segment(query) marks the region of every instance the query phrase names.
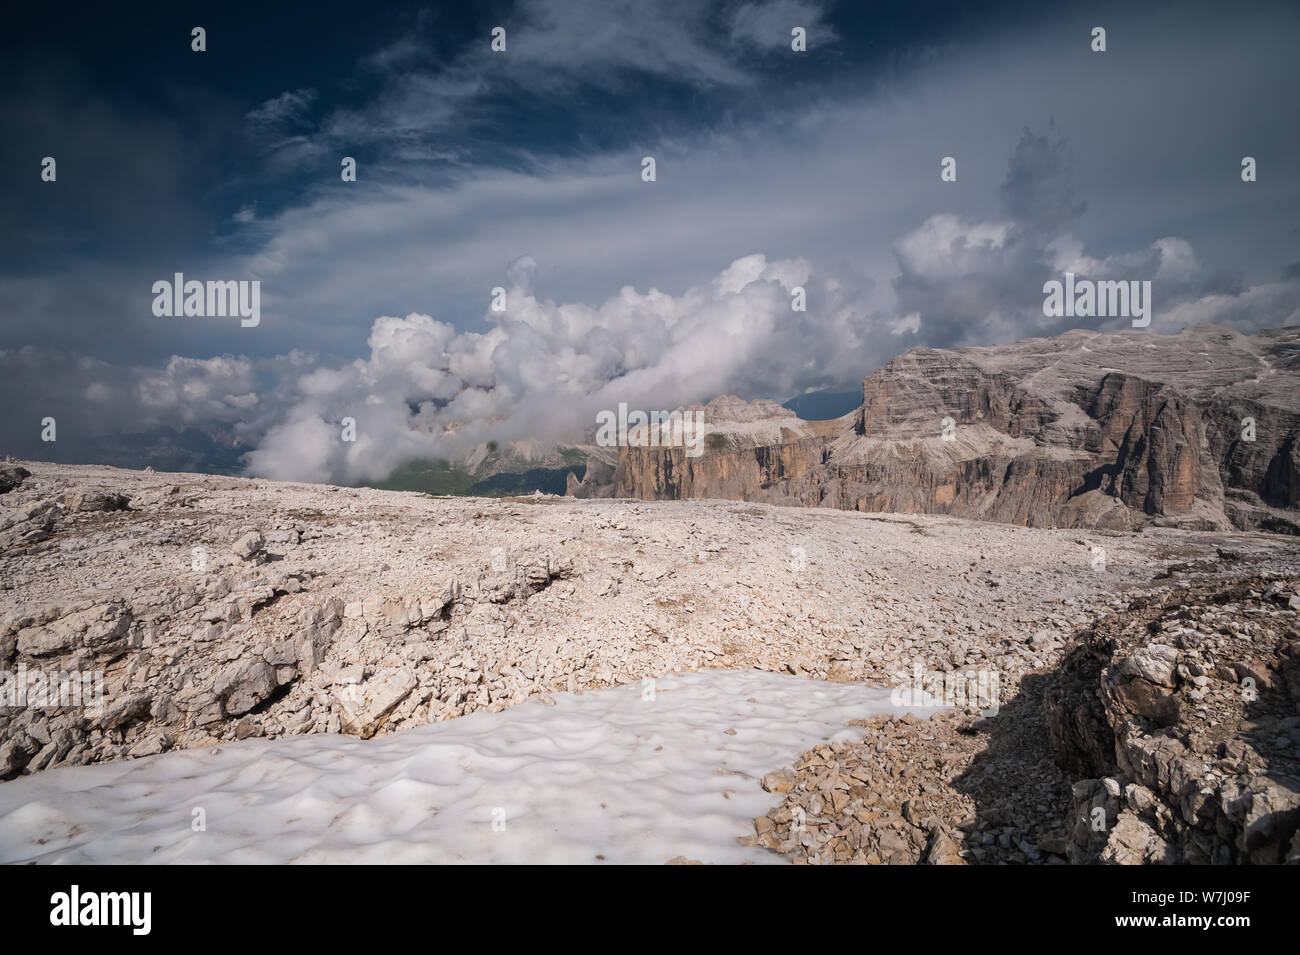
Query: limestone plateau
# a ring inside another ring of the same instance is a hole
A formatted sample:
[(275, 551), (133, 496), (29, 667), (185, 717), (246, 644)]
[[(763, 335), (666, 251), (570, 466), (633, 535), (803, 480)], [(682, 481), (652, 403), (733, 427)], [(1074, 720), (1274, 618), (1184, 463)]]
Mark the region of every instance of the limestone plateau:
[[(682, 448), (623, 447), (606, 494), (650, 500), (716, 498), (863, 511), (944, 514), (1027, 526), (1131, 529), (1150, 523), (1205, 529), (1257, 529), (1295, 535), (1300, 529), (1300, 331), (1293, 327), (1247, 335), (1225, 327), (1201, 325), (1170, 336), (1140, 331), (1096, 332), (1075, 329), (1056, 337), (988, 347), (910, 350), (866, 377), (859, 409), (834, 421), (806, 422), (772, 402), (745, 403), (729, 397), (705, 405), (705, 453), (692, 459)], [(570, 494), (598, 496), (597, 479), (570, 486)]]

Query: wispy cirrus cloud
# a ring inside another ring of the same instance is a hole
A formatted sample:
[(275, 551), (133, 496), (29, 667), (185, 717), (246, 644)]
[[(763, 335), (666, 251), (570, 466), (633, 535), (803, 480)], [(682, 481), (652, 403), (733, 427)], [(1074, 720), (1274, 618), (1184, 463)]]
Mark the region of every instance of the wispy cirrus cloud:
[(276, 131), (286, 125), (299, 125), (307, 121), (309, 109), (318, 96), (315, 89), (300, 89), (285, 92), (264, 102), (258, 107), (246, 113), (246, 119), (255, 126)]
[(745, 2), (736, 7), (730, 17), (730, 35), (733, 40), (741, 41), (761, 50), (785, 50), (790, 48), (793, 28), (798, 27), (804, 29), (806, 41), (816, 47), (825, 47), (838, 39), (838, 34), (825, 18), (826, 10), (825, 5), (804, 0), (776, 0), (766, 3)]

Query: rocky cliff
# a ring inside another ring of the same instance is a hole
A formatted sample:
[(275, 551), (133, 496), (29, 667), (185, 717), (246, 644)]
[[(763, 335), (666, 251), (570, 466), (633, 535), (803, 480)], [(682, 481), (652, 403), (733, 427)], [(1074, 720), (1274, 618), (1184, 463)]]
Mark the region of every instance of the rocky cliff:
[(705, 417), (710, 429), (702, 456), (690, 458), (682, 448), (622, 447), (614, 477), (614, 495), (656, 500), (712, 497), (866, 511), (940, 513), (1033, 526), (1131, 528), (1152, 522), (1210, 529), (1257, 529), (1300, 533), (1300, 329), (1264, 330), (1252, 336), (1218, 326), (1197, 326), (1172, 335), (1074, 330), (1052, 339), (1033, 339), (1009, 345), (949, 350), (916, 349), (894, 359), (865, 379), (860, 409), (833, 422), (803, 422), (777, 406), (765, 402), (768, 440), (756, 440), (755, 415), (740, 429), (735, 398)]

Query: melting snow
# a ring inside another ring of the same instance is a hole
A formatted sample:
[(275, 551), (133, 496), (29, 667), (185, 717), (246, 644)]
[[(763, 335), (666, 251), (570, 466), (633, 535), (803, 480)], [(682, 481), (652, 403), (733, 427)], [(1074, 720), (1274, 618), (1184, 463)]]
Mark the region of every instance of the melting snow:
[[(819, 742), (861, 737), (862, 730), (843, 721), (901, 709), (891, 705), (889, 691), (858, 684), (833, 684), (756, 671), (714, 671), (662, 677), (648, 700), (639, 684), (551, 697), (553, 706), (536, 698), (497, 713), (479, 713), (367, 741), (335, 735), (312, 735), (171, 752), (139, 760), (55, 769), (0, 784), (0, 862), (297, 863), (662, 863), (678, 855), (715, 863), (780, 862), (778, 855), (734, 841), (752, 831), (752, 820), (782, 799), (762, 790), (758, 780)], [(203, 809), (206, 831), (191, 828), (197, 808)]]

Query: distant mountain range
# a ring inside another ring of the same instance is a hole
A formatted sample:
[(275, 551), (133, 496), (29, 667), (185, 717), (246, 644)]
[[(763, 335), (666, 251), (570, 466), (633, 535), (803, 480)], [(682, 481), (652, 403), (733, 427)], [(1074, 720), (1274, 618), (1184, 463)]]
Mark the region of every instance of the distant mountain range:
[[(529, 440), (482, 444), (463, 459), (411, 461), (372, 487), (442, 494), (496, 496), (542, 493), (649, 499), (717, 498), (870, 511), (937, 513), (1035, 526), (1134, 528), (1149, 521), (1192, 527), (1300, 532), (1300, 328), (1265, 330), (1250, 336), (1224, 326), (1196, 326), (1171, 335), (1073, 330), (1059, 336), (996, 346), (908, 351), (866, 377), (861, 392), (814, 392), (781, 403), (724, 396), (677, 410), (702, 413), (706, 428), (703, 454), (693, 458), (681, 448), (596, 446), (592, 432), (556, 447)], [(64, 461), (60, 448), (76, 448), (76, 462), (176, 472), (241, 474), (246, 447), (222, 431), (185, 428), (50, 444), (51, 460)]]
[(95, 464), (138, 470), (150, 465), (159, 471), (237, 475), (243, 472), (242, 456), (250, 449), (220, 431), (190, 427), (182, 429), (161, 428), (145, 432), (73, 437), (64, 421), (60, 420), (60, 439), (42, 447), (41, 459), (57, 463), (80, 464)]
[(1300, 532), (1300, 327), (1249, 334), (1219, 326), (1197, 326), (1173, 335), (1073, 330), (1059, 336), (998, 346), (908, 351), (865, 378), (859, 406), (834, 421), (802, 421), (787, 407), (728, 398), (709, 403), (707, 451), (694, 459), (679, 448), (623, 447), (607, 494), (648, 499), (721, 498), (856, 510), (937, 513), (1027, 525), (1131, 529), (1147, 522), (1206, 528)]

